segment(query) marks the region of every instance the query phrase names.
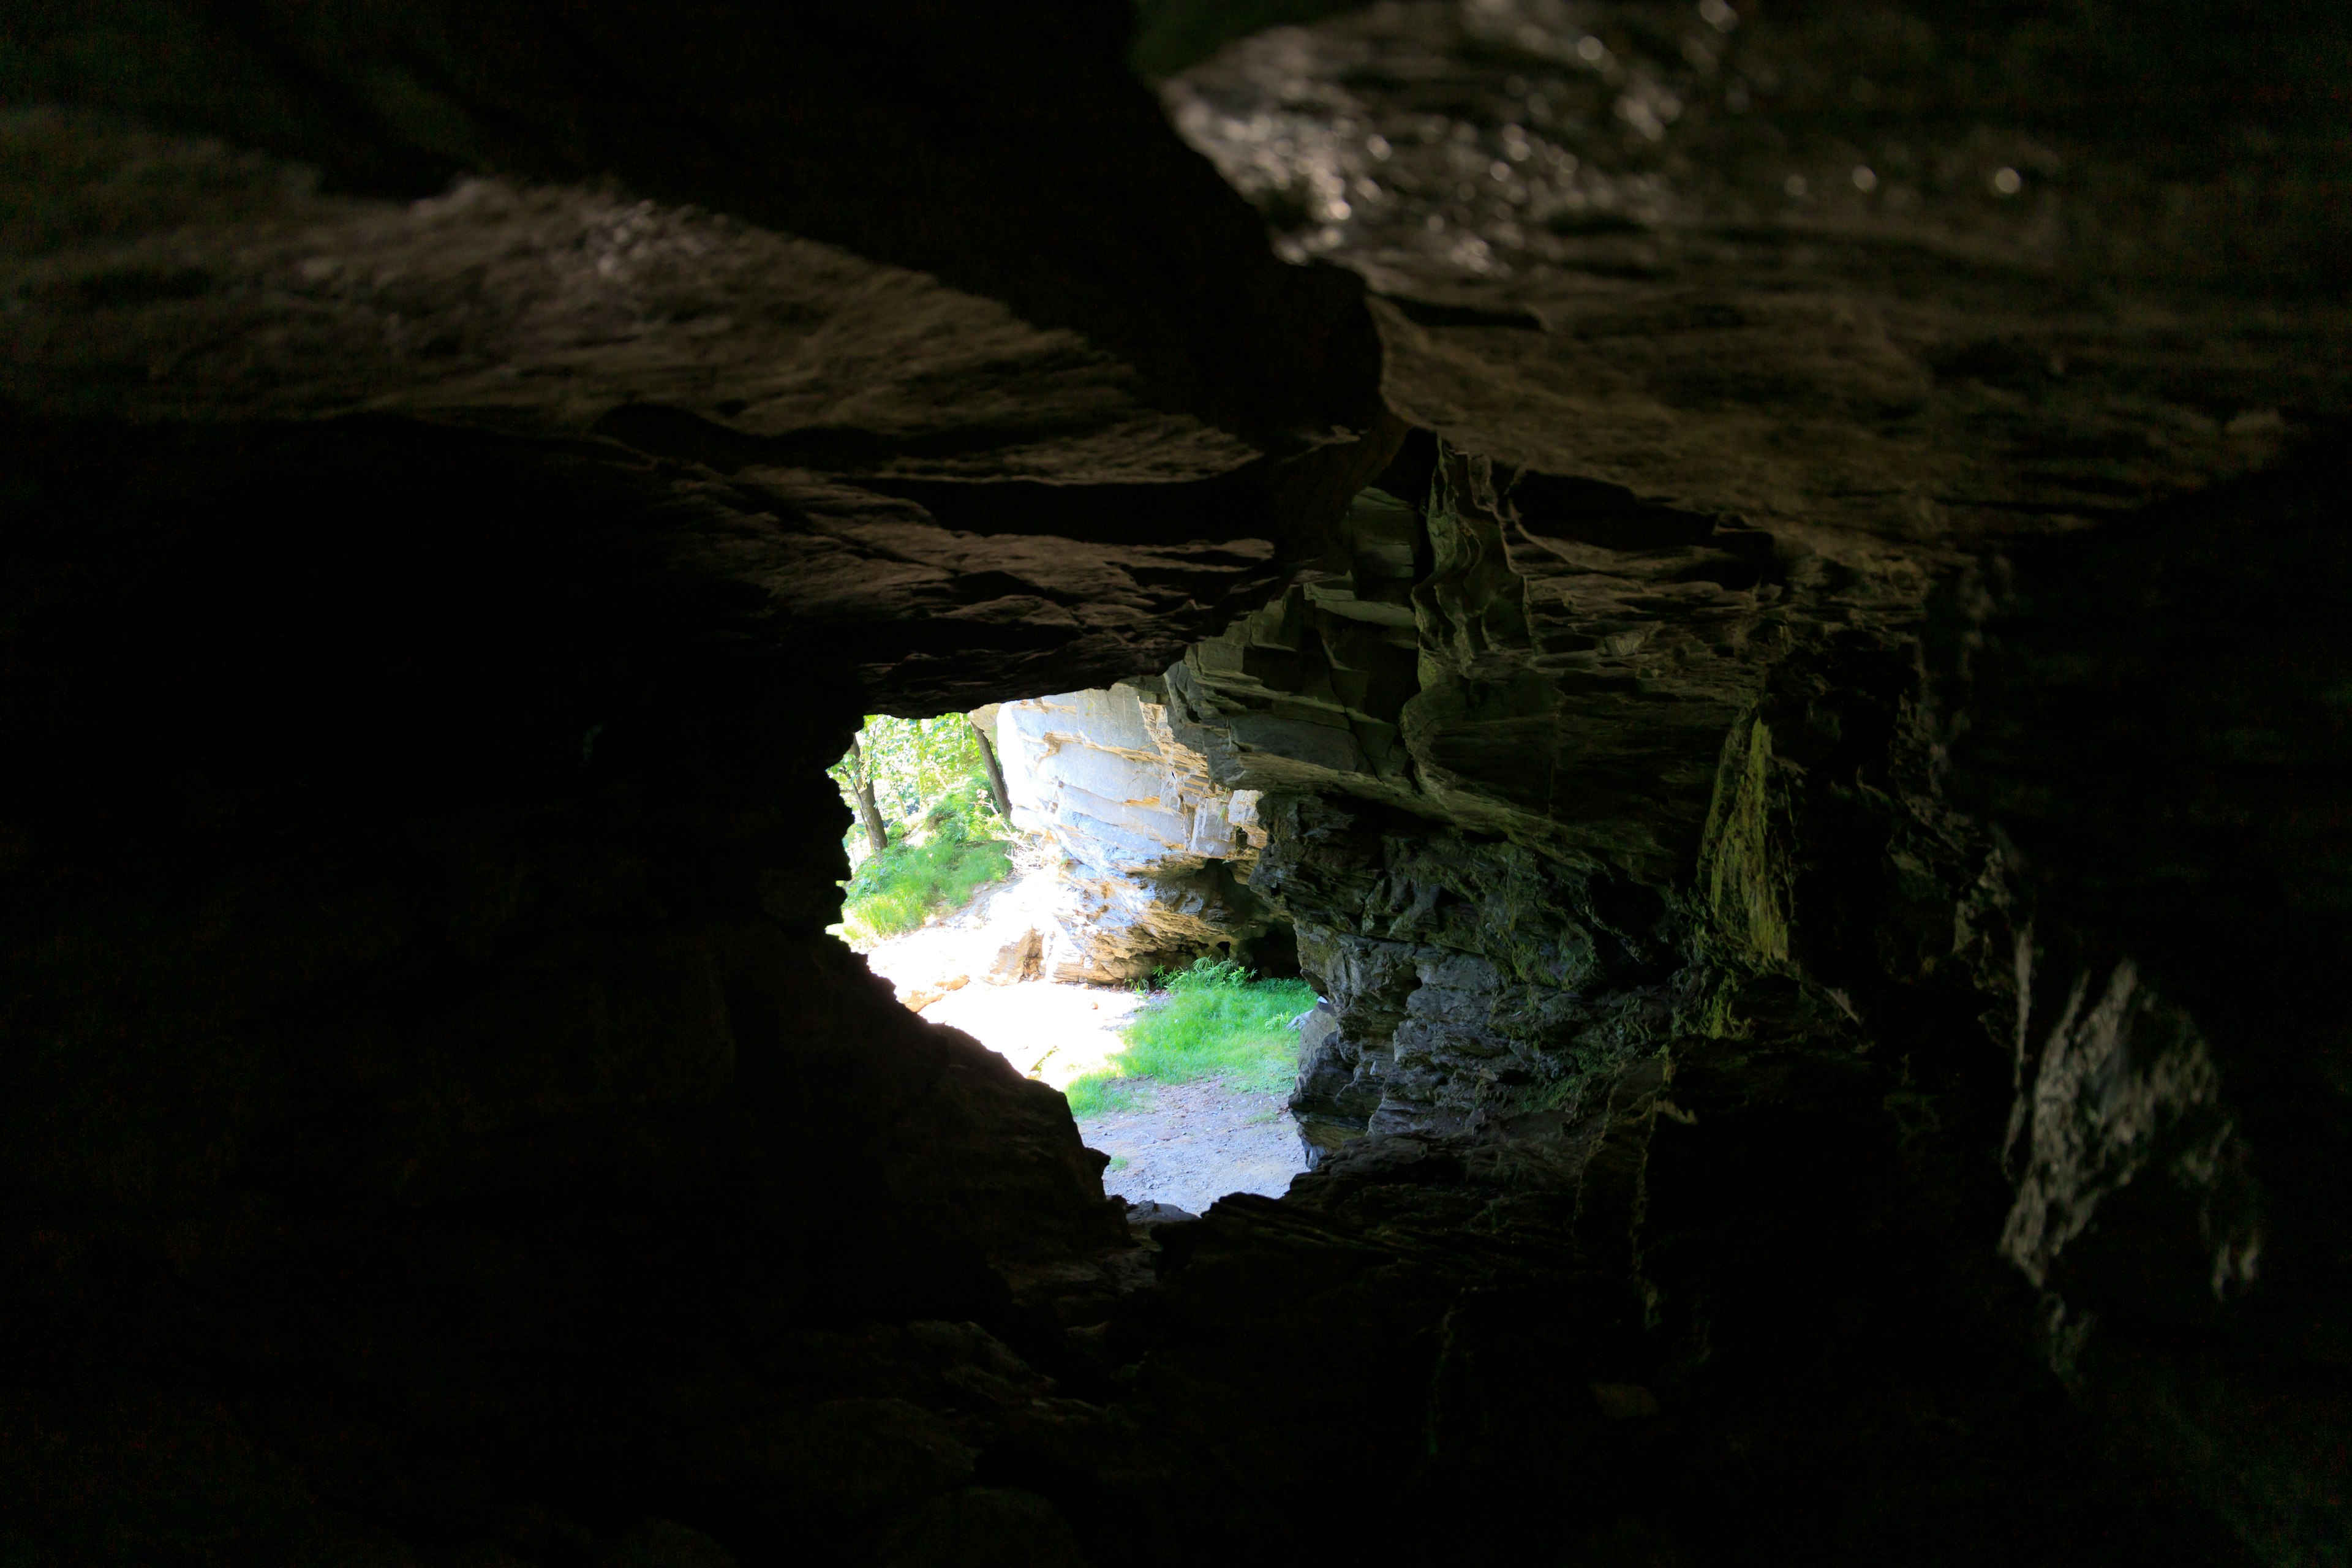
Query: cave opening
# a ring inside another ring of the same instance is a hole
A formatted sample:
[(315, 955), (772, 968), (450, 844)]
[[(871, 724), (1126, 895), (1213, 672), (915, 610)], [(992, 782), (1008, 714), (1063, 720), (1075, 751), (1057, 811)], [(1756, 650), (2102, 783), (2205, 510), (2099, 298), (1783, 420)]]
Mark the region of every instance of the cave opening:
[(1192, 1215), (1236, 1191), (1277, 1196), (1312, 1156), (1288, 1108), (1298, 1068), (1301, 1029), (1321, 1003), (1301, 973), (1288, 919), (1248, 885), (1259, 846), (1255, 792), (1217, 785), (1208, 758), (1184, 743), (1171, 725), (1164, 681), (1142, 679), (919, 720), (870, 714), (831, 774), (849, 812), (841, 936), (914, 1014), (967, 1035), (1067, 1100), (1083, 1138), (1106, 1159), (1105, 1189), (1158, 1222)]

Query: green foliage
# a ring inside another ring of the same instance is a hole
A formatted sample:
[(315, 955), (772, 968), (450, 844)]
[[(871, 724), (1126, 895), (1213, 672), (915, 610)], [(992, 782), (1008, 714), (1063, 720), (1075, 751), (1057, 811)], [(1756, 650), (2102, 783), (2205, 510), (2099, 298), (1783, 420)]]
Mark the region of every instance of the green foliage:
[(1202, 958), (1185, 971), (1160, 973), (1160, 994), (1121, 1032), (1127, 1047), (1114, 1058), (1112, 1069), (1077, 1079), (1066, 1091), (1075, 1116), (1084, 1119), (1130, 1107), (1143, 1080), (1179, 1084), (1215, 1076), (1237, 1090), (1264, 1092), (1286, 1087), (1297, 1071), (1297, 1034), (1291, 1025), (1317, 1004), (1311, 985), (1297, 980), (1259, 981), (1235, 961)]
[(869, 714), (854, 750), (828, 771), (854, 811), (861, 766), (889, 834), (889, 847), (876, 856), (862, 828), (854, 824), (844, 840), (854, 871), (846, 883), (840, 933), (853, 942), (867, 942), (917, 929), (933, 913), (961, 908), (981, 887), (1010, 872), (1009, 826), (997, 813), (988, 788), (980, 742), (964, 715), (952, 713), (919, 721)]
[(932, 913), (962, 908), (982, 886), (1009, 875), (1012, 858), (1002, 822), (989, 803), (984, 780), (965, 780), (933, 802), (929, 808), (881, 855), (866, 857), (845, 885), (842, 933), (851, 941), (871, 941), (916, 929)]
[(1000, 841), (961, 842), (941, 839), (920, 845), (904, 843), (894, 845), (880, 857), (870, 857), (848, 885), (842, 922), (844, 934), (854, 941), (871, 941), (917, 929), (933, 912), (951, 910), (967, 903), (982, 885), (1003, 879), (1011, 870), (1010, 848)]
[[(922, 720), (907, 720), (887, 715), (868, 715), (858, 737), (858, 747), (880, 811), (897, 838), (901, 826), (919, 819), (944, 795), (971, 794), (990, 819), (996, 817), (986, 792), (984, 764), (976, 734), (963, 713), (950, 713)], [(851, 795), (856, 782), (852, 755), (846, 755), (827, 772), (843, 789), (845, 802), (856, 805)], [(848, 838), (854, 858), (865, 850), (863, 835), (853, 829)]]
[(1074, 1118), (1082, 1121), (1131, 1109), (1137, 1104), (1136, 1086), (1109, 1072), (1085, 1075), (1072, 1082), (1065, 1091)]

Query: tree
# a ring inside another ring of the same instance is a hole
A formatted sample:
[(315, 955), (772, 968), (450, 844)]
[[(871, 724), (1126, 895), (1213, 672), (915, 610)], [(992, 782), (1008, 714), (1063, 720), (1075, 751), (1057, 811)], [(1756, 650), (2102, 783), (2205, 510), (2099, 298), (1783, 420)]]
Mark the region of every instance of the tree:
[(871, 714), (842, 759), (829, 771), (856, 815), (870, 851), (878, 855), (889, 847), (891, 822), (912, 826), (943, 797), (968, 787), (973, 793), (988, 788), (1000, 816), (1003, 814), (989, 747), (963, 715), (958, 712), (919, 721)]
[(866, 832), (872, 852), (877, 856), (887, 848), (887, 834), (875, 799), (874, 784), (857, 739), (854, 736), (843, 765), (847, 770), (853, 806)]
[(993, 803), (999, 815), (1009, 823), (1012, 810), (1006, 782), (995, 748), (985, 732), (975, 721), (971, 726), (971, 732), (977, 741)]

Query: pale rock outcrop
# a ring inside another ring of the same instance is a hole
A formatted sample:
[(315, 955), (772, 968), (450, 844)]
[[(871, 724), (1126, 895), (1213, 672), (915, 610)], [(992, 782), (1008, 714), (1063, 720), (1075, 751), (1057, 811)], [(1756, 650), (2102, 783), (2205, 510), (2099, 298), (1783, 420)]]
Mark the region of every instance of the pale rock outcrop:
[(1213, 948), (1233, 949), (1270, 928), (1269, 910), (1243, 883), (1265, 837), (1257, 821), (1258, 791), (1223, 788), (1211, 780), (1206, 758), (1171, 734), (1161, 684), (1148, 677), (1103, 689), (1076, 691), (979, 710), (973, 721), (996, 739), (1016, 827), (1045, 838), (1058, 858), (1055, 896), (1037, 964), (1047, 979), (1097, 983), (1122, 983)]

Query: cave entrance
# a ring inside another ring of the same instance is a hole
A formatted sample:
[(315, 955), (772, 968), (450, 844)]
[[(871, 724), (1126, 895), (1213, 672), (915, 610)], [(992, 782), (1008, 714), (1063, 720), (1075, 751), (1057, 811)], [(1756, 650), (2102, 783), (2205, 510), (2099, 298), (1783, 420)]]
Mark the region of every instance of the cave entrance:
[(1165, 689), (1150, 678), (918, 720), (872, 714), (831, 773), (851, 812), (840, 935), (922, 1017), (968, 1033), (1028, 1077), (1066, 1093), (1088, 1144), (1109, 1155), (1105, 1188), (1138, 1205), (1152, 1202), (1195, 1213), (1228, 1192), (1280, 1194), (1307, 1162), (1287, 1103), (1297, 1068), (1298, 1026), (1318, 1000), (1299, 973), (1297, 942), (1285, 918), (1251, 889), (1248, 875), (1265, 839), (1256, 822), (1257, 794), (1216, 786), (1206, 759), (1177, 738), (1167, 721)]

